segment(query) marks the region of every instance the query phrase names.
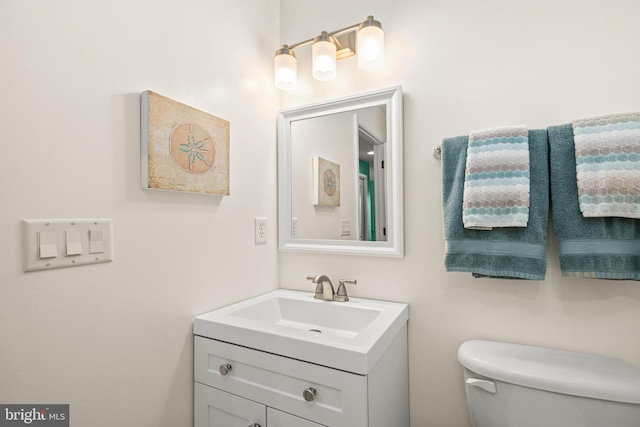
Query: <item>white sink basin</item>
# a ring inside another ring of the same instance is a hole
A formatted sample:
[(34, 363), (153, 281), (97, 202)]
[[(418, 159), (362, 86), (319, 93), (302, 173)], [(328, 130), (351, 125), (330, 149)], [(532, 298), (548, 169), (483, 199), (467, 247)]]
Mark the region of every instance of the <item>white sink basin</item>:
[(281, 289), (198, 316), (194, 321), (194, 334), (318, 364), (361, 374), (368, 374), (373, 366), (408, 320), (408, 308), (406, 304), (354, 298), (347, 302), (324, 301), (313, 298), (313, 292), (302, 292)]

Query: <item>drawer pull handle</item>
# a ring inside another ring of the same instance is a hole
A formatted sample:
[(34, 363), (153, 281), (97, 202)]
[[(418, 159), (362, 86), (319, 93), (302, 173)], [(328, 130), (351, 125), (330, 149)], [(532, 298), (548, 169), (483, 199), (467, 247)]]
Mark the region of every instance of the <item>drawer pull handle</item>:
[(261, 427), (260, 424), (256, 423), (253, 424), (247, 427)]
[(303, 397), (307, 402), (311, 402), (315, 400), (316, 393), (316, 389), (311, 387), (306, 389), (303, 392)]
[(232, 370), (232, 366), (229, 364), (221, 364), (219, 368), (219, 372), (222, 376), (226, 376)]

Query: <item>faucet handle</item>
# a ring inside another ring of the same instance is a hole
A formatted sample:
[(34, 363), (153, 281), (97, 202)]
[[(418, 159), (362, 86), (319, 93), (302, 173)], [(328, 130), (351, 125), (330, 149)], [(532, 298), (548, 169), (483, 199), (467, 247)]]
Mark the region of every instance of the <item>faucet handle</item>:
[(318, 275), (307, 275), (307, 280), (311, 281), (316, 284), (316, 286), (314, 298), (319, 299), (324, 299), (324, 295), (323, 291), (322, 282), (320, 281), (316, 282), (316, 279), (320, 276)]
[(357, 281), (354, 279), (340, 279), (339, 282), (338, 290), (337, 290), (335, 299), (338, 301), (344, 302), (349, 301), (349, 297), (348, 297), (345, 284), (356, 285)]

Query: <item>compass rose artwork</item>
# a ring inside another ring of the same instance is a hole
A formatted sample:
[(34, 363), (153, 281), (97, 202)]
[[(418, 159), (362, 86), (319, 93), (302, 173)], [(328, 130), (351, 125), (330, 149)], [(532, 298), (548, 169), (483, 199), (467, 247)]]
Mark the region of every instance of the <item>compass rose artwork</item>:
[(313, 179), (313, 190), (314, 197), (313, 204), (319, 206), (340, 207), (340, 165), (320, 157), (313, 157), (312, 161)]
[(141, 188), (190, 192), (217, 195), (229, 195), (229, 145), (230, 125), (227, 121), (147, 90), (141, 97)]

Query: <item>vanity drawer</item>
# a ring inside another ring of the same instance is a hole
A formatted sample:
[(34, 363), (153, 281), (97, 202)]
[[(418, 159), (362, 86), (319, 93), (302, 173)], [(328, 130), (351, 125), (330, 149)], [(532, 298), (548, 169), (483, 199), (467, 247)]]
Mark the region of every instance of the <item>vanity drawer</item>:
[[(318, 423), (334, 427), (364, 427), (368, 425), (367, 406), (367, 377), (296, 360), (211, 339), (196, 336), (194, 350), (194, 373), (196, 381), (264, 404)], [(316, 390), (312, 402), (307, 402), (303, 396), (306, 390), (307, 398), (311, 399), (311, 389)]]

